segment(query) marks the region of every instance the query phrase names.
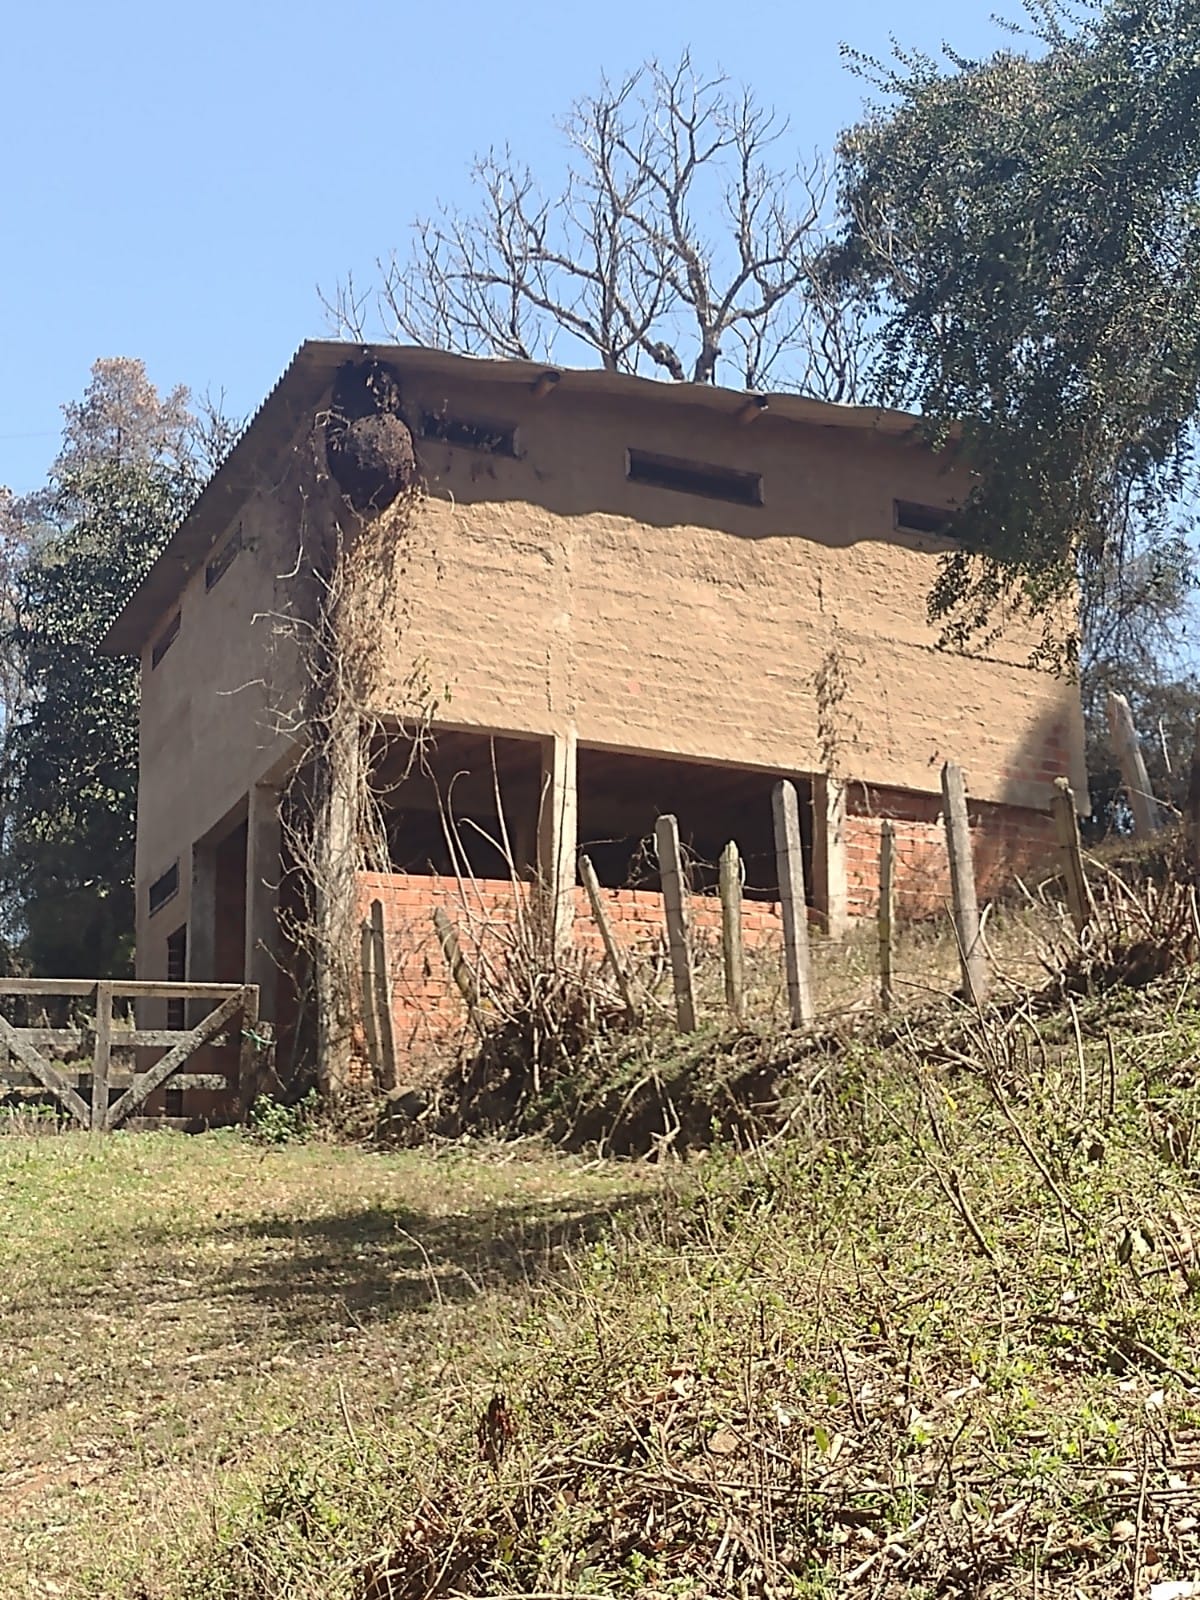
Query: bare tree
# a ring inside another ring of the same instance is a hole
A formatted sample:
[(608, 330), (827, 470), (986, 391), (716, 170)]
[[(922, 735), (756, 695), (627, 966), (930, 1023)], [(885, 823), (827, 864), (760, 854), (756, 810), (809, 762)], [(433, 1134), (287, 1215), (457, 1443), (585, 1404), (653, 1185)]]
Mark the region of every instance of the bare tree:
[(570, 155), (563, 190), (550, 198), (509, 149), (490, 153), (474, 165), (477, 206), (416, 222), (411, 252), (379, 262), (380, 285), (364, 294), (348, 279), (325, 304), (339, 332), (364, 339), (378, 322), (384, 335), (468, 353), (551, 360), (560, 343), (590, 351), (611, 371), (648, 372), (680, 381), (715, 383), (720, 364), (729, 364), (748, 389), (774, 382), (835, 400), (853, 400), (862, 388), (863, 312), (822, 282), (818, 261), (829, 222), (830, 178), (821, 162), (772, 164), (787, 135), (787, 123), (721, 77), (701, 79), (686, 52), (672, 69), (654, 63), (576, 103), (563, 126)]
[(148, 377), (144, 363), (135, 357), (98, 358), (91, 368), (91, 378), (81, 400), (68, 402), (62, 407), (65, 420), (62, 447), (53, 470), (58, 473), (80, 461), (139, 466), (163, 465), (178, 471), (191, 462), (195, 420), (189, 408), (190, 392), (182, 385), (162, 396)]

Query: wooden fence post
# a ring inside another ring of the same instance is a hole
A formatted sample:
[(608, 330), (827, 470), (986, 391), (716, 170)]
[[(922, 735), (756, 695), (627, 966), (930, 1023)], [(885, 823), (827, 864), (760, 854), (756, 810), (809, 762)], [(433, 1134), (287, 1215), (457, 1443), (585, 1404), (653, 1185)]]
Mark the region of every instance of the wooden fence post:
[(693, 973), (688, 928), (686, 895), (680, 850), (677, 820), (672, 814), (658, 817), (655, 832), (676, 1006), (677, 1024), (682, 1033), (695, 1031), (697, 1023)]
[(965, 998), (978, 1006), (986, 999), (989, 976), (987, 960), (980, 938), (980, 926), (964, 776), (961, 767), (947, 762), (942, 769), (942, 787), (944, 803), (944, 820), (949, 858), (954, 924), (958, 940)]
[(386, 927), (382, 901), (376, 898), (370, 904), (370, 926), (372, 950), (371, 964), (374, 987), (374, 1007), (378, 1044), (381, 1085), (385, 1090), (396, 1088), (398, 1079), (398, 1063), (395, 1043), (391, 988), (390, 943)]
[(772, 799), (778, 881), (782, 915), (790, 1018), (793, 1026), (799, 1027), (811, 1021), (814, 1012), (808, 932), (808, 914), (797, 794), (794, 786), (789, 780), (780, 780), (774, 787)]
[(582, 855), (579, 859), (579, 869), (589, 901), (591, 912), (599, 930), (607, 959), (613, 970), (630, 1022), (637, 1021), (637, 1008), (629, 976), (602, 900), (598, 879), (593, 865), (588, 856)]
[(109, 1084), (113, 1011), (113, 995), (111, 983), (100, 981), (96, 987), (96, 1019), (91, 1094), (91, 1132), (98, 1133), (105, 1131), (109, 1100)]
[(1110, 690), (1107, 699), (1107, 711), (1113, 750), (1117, 757), (1133, 816), (1136, 836), (1149, 837), (1158, 832), (1159, 822), (1157, 804), (1153, 795), (1130, 707), (1124, 696)]
[(730, 1014), (739, 1026), (744, 1020), (744, 952), (743, 945), (741, 859), (736, 842), (730, 841), (721, 854), (719, 866), (719, 882), (722, 913), (722, 937), (724, 964), (725, 997)]
[(433, 913), (433, 920), (441, 948), (453, 978), (466, 1005), (470, 1019), (478, 1034), (483, 1037), (486, 1031), (481, 1005), (479, 988), (474, 974), (462, 951), (455, 929), (444, 909), (438, 906)]
[(1055, 792), (1051, 805), (1061, 857), (1068, 908), (1077, 933), (1082, 933), (1090, 918), (1091, 904), (1083, 862), (1080, 833), (1074, 795), (1066, 777), (1059, 777), (1055, 782)]
[(238, 1099), (243, 1118), (247, 1117), (250, 1109), (264, 1087), (264, 1075), (261, 1058), (264, 1045), (259, 1033), (260, 987), (251, 983), (243, 989), (240, 1025), (241, 1032), (238, 1061)]
[(885, 1013), (890, 1012), (893, 1002), (894, 929), (895, 917), (895, 825), (889, 818), (881, 822), (880, 849), (878, 924), (880, 993), (881, 1010)]

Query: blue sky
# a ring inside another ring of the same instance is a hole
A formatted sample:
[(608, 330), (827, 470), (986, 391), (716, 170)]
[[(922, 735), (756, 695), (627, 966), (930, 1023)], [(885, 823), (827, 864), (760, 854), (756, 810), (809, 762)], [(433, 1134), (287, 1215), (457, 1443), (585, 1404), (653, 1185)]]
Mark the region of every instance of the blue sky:
[(826, 148), (861, 106), (864, 88), (842, 65), (839, 45), (885, 55), (892, 30), (906, 46), (983, 51), (1001, 42), (990, 0), (918, 0), (905, 12), (875, 0), (816, 6), (767, 0), (551, 4), (546, 0), (411, 5), (397, 0), (212, 0), (190, 5), (134, 0), (45, 0), (6, 9), (0, 130), (7, 247), (0, 256), (0, 481), (21, 492), (36, 486), (57, 449), (60, 403), (80, 393), (96, 356), (140, 355), (157, 383), (225, 393), (227, 409), (240, 416), (257, 406), (303, 338), (328, 332), (317, 293), (351, 270), (366, 279), (376, 257), (403, 243), (412, 217), (464, 197), (471, 156), (506, 141), (537, 170), (561, 160), (555, 121), (576, 96), (656, 55), (674, 59), (686, 44), (703, 70), (718, 66), (789, 116), (798, 149)]

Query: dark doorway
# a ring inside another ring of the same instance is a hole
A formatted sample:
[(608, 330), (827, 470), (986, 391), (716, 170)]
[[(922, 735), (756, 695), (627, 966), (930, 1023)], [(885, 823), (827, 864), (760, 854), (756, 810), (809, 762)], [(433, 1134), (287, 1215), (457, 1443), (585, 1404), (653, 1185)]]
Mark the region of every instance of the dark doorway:
[(432, 733), (418, 752), (406, 741), (392, 741), (379, 749), (371, 777), (383, 810), (392, 870), (399, 873), (455, 875), (461, 873), (485, 880), (530, 875), (536, 867), (538, 811), (542, 778), (541, 741), (445, 731)]
[[(579, 845), (592, 861), (603, 886), (659, 889), (659, 878), (653, 837), (656, 818), (667, 813), (677, 816), (693, 891), (704, 891), (717, 885), (719, 855), (729, 840), (737, 843), (744, 864), (746, 899), (774, 900), (778, 894), (771, 798), (777, 774), (668, 758), (623, 754), (592, 748), (580, 748), (578, 755)], [(803, 846), (810, 902), (812, 895), (812, 812), (811, 781), (793, 776), (799, 792)]]

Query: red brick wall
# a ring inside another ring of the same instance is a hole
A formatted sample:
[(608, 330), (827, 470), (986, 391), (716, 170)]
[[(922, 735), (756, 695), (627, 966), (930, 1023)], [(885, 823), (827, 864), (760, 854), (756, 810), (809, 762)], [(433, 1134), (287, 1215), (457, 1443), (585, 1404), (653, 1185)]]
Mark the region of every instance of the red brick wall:
[[(940, 796), (876, 789), (854, 784), (848, 793), (845, 831), (849, 909), (852, 916), (872, 915), (877, 908), (881, 822), (885, 817), (893, 820), (896, 852), (896, 893), (898, 914), (903, 917), (927, 917), (946, 907), (950, 886)], [(1056, 843), (1052, 816), (1041, 811), (969, 801), (976, 881), (981, 899), (998, 893), (1017, 875), (1027, 874), (1048, 862)]]
[[(432, 913), (439, 905), (448, 912), (470, 964), (503, 962), (506, 928), (512, 921), (516, 893), (529, 893), (506, 880), (473, 880), (467, 884), (453, 878), (417, 875), (362, 873), (359, 880), (363, 916), (374, 898), (382, 901), (388, 936), (393, 1015), (398, 1054), (416, 1069), (435, 1054), (466, 1036), (466, 1013), (451, 980), (432, 924)], [(623, 950), (648, 954), (665, 946), (661, 895), (653, 891), (601, 889), (608, 916)], [(748, 948), (782, 939), (779, 904), (746, 901), (743, 906), (743, 935)], [(575, 889), (575, 942), (598, 965), (603, 957), (602, 942), (582, 888)], [(692, 929), (699, 938), (720, 938), (721, 907), (716, 897), (696, 896), (690, 903)]]
[[(360, 887), (364, 917), (372, 899), (381, 899), (389, 935), (390, 977), (398, 1055), (413, 1073), (467, 1035), (465, 1012), (447, 970), (432, 923), (432, 911), (440, 905), (448, 912), (471, 964), (503, 961), (505, 928), (512, 920), (515, 894), (529, 892), (505, 880), (477, 880), (467, 883), (432, 876), (361, 874)], [(929, 916), (945, 909), (950, 891), (939, 797), (855, 787), (847, 802), (846, 846), (850, 912), (856, 916), (873, 915), (877, 901), (880, 822), (891, 815), (896, 829), (898, 911), (903, 918)], [(1046, 813), (972, 802), (970, 809), (977, 878), (981, 895), (995, 894), (1014, 873), (1027, 872), (1045, 860), (1053, 847), (1053, 821)], [(603, 889), (609, 917), (624, 950), (649, 953), (664, 947), (661, 895), (652, 891)], [(746, 901), (743, 906), (743, 929), (747, 947), (769, 945), (782, 937), (778, 903)], [(575, 942), (598, 964), (604, 952), (582, 888), (575, 890)], [(690, 903), (692, 926), (699, 938), (719, 938), (721, 908), (715, 896), (695, 896)]]

